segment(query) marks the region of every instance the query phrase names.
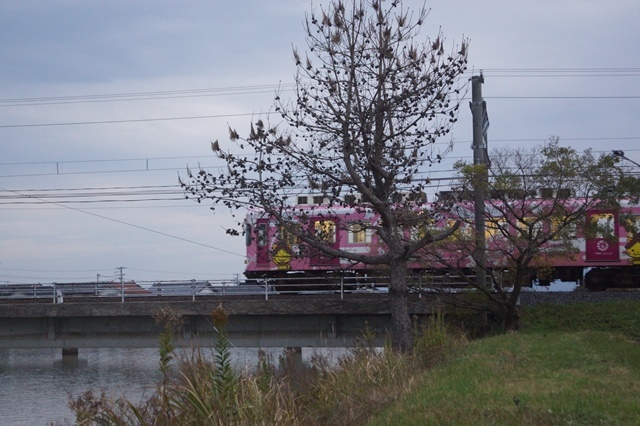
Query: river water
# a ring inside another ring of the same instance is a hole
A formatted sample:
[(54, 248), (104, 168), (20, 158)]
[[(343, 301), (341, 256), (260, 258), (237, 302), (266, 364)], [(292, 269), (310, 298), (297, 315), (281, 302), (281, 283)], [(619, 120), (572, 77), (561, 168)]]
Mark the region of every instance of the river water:
[[(63, 360), (61, 349), (30, 349), (12, 350), (1, 349), (0, 354), (0, 425), (6, 426), (25, 425), (74, 424), (75, 417), (68, 407), (69, 396), (77, 396), (90, 389), (99, 394), (104, 388), (110, 396), (116, 398), (124, 395), (129, 401), (136, 402), (152, 394), (160, 377), (158, 369), (158, 349), (80, 349), (77, 361)], [(258, 349), (232, 349), (232, 354), (236, 370), (241, 371), (256, 365)], [(308, 360), (315, 351), (311, 349), (303, 349), (303, 361)], [(274, 349), (268, 351), (276, 362), (282, 349)], [(332, 357), (340, 354), (332, 352)]]
[(0, 350), (0, 423), (4, 425), (44, 425), (54, 422), (73, 424), (74, 417), (68, 406), (69, 395), (76, 396), (90, 389), (99, 392), (104, 387), (116, 396), (125, 395), (133, 401), (137, 401), (154, 390), (154, 384), (158, 379), (156, 349), (81, 349), (76, 362), (62, 359), (61, 349), (13, 350)]

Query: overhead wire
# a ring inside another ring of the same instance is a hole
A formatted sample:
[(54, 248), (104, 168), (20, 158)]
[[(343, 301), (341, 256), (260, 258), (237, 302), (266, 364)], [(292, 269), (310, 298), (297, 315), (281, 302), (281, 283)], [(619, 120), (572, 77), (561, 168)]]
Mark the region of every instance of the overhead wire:
[[(137, 119), (103, 120), (94, 120), (46, 123), (5, 124), (0, 124), (0, 128), (24, 128), (47, 127), (79, 126), (90, 125), (118, 124), (171, 121), (194, 120), (225, 118), (249, 116), (262, 116), (279, 115), (279, 112), (271, 111), (260, 111), (262, 112), (205, 115), (168, 117), (141, 118)], [(589, 96), (484, 96), (485, 99), (526, 100), (551, 100), (556, 99), (571, 100), (575, 100), (628, 99), (640, 99), (640, 95), (629, 95), (599, 96), (595, 95)], [(460, 99), (465, 100), (470, 98), (465, 96)]]
[[(112, 94), (27, 98), (0, 99), (0, 106), (15, 106), (54, 105), (67, 103), (133, 101), (183, 98), (192, 97), (249, 94), (266, 93), (270, 90), (290, 90), (291, 84), (242, 86), (223, 88), (121, 93)], [(484, 69), (484, 73), (493, 77), (555, 77), (559, 76), (586, 77), (614, 76), (619, 77), (633, 77), (640, 76), (640, 68), (576, 68), (568, 69), (554, 68), (544, 69)], [(187, 120), (264, 115), (272, 114), (272, 112), (228, 114), (115, 120), (104, 120), (50, 123), (35, 123), (0, 125), (0, 128), (9, 128), (106, 124), (149, 122), (176, 120)], [(42, 198), (38, 203), (56, 205), (145, 230), (218, 250), (225, 250), (199, 243), (147, 228), (81, 210), (62, 204), (69, 203), (106, 203), (121, 202), (125, 203), (147, 201), (168, 201), (183, 200), (184, 198), (123, 199), (115, 200), (79, 200), (69, 201), (64, 199), (72, 196), (68, 194), (59, 194), (54, 196), (47, 195), (47, 198), (56, 198), (60, 201), (54, 202)], [(640, 96), (488, 96), (487, 99), (638, 99)], [(564, 141), (609, 140), (627, 140), (640, 139), (636, 137), (612, 137), (610, 138), (563, 138)], [(126, 170), (112, 170), (110, 171), (72, 172), (67, 174), (104, 173), (113, 173), (130, 172)], [(104, 197), (117, 195), (100, 192), (83, 196)], [(117, 196), (149, 196), (153, 193), (139, 194), (131, 192)], [(505, 139), (495, 141), (540, 141), (540, 139)], [(1, 165), (34, 164), (35, 163), (21, 163), (0, 163)], [(181, 170), (175, 168), (146, 170)], [(125, 160), (94, 160), (97, 161), (127, 161)], [(182, 157), (167, 157), (158, 159), (184, 158)], [(145, 170), (129, 170), (134, 173)], [(2, 177), (19, 176), (23, 175), (8, 175)], [(470, 143), (470, 141), (460, 141), (459, 143)], [(84, 195), (75, 195), (77, 199)], [(69, 191), (81, 190), (73, 188)], [(39, 198), (31, 196), (31, 200)]]
[[(88, 194), (59, 193), (51, 195), (45, 194), (41, 194), (29, 195), (24, 193), (28, 191), (42, 191), (40, 190), (13, 190), (17, 194), (24, 194), (11, 196), (0, 194), (0, 206), (35, 205), (51, 204), (50, 199), (58, 199), (54, 204), (93, 204), (146, 202), (167, 201), (191, 201), (189, 196), (176, 185), (176, 190), (171, 192), (174, 194), (182, 194), (177, 198), (150, 198), (146, 197), (147, 194), (135, 192), (124, 192), (119, 195), (139, 198), (119, 198), (113, 199), (114, 195), (108, 191)], [(455, 175), (453, 169), (447, 169), (445, 170), (438, 170), (435, 174), (442, 174), (447, 173), (450, 175), (440, 176), (434, 176), (433, 171), (425, 171), (419, 173), (414, 181), (419, 181), (426, 182), (425, 188), (438, 188), (444, 183), (458, 180), (459, 176)], [(300, 191), (305, 188), (304, 184), (301, 183), (288, 189), (295, 191)], [(640, 172), (636, 172), (633, 167), (627, 166), (629, 175), (638, 175)], [(223, 191), (219, 189), (211, 191), (210, 195)], [(94, 197), (91, 199), (82, 199), (80, 200), (72, 198), (87, 198)], [(73, 187), (65, 191), (75, 191)]]
[(241, 86), (236, 86), (216, 88), (178, 90), (138, 92), (107, 94), (81, 95), (26, 98), (12, 98), (0, 99), (0, 107), (7, 106), (24, 106), (47, 105), (55, 105), (77, 103), (114, 102), (167, 99), (173, 99), (197, 97), (239, 95), (248, 94), (252, 95), (277, 91), (290, 91), (294, 86), (293, 82), (286, 84), (276, 84)]
[[(250, 94), (258, 94), (263, 93), (267, 90), (274, 91), (286, 91), (295, 87), (295, 83), (281, 83), (269, 84), (207, 88), (133, 92), (59, 96), (12, 98), (0, 98), (0, 106), (23, 106), (51, 104), (87, 102), (111, 102), (164, 99), (173, 99), (187, 97)], [(486, 75), (503, 78), (510, 77), (545, 77), (550, 78), (561, 77), (635, 77), (640, 76), (640, 68), (630, 67), (602, 67), (597, 68), (485, 68), (480, 71)], [(477, 73), (479, 70), (467, 70), (461, 75), (468, 76)]]
[[(154, 161), (179, 160), (186, 160), (217, 159), (217, 155), (212, 154), (208, 155), (175, 156), (157, 157), (139, 157), (108, 159), (68, 160), (48, 161), (28, 161), (6, 162), (0, 162), (0, 166), (47, 165), (59, 165), (84, 163), (88, 164), (103, 163), (107, 162), (111, 163), (120, 162), (143, 162), (147, 165)], [(564, 137), (560, 138), (560, 142), (603, 141), (613, 141), (640, 140), (640, 136), (628, 136), (624, 137)], [(491, 139), (491, 142), (539, 142), (549, 139), (545, 137), (539, 138), (501, 138)], [(150, 168), (143, 171), (148, 171), (183, 170), (183, 168), (164, 168), (160, 169)], [(472, 144), (472, 140), (456, 140), (452, 142), (455, 145)], [(96, 172), (115, 172), (142, 171), (144, 170), (108, 170)], [(91, 172), (76, 172), (66, 173), (62, 172), (58, 174), (76, 174), (93, 173)], [(467, 156), (448, 156), (446, 158), (467, 158)], [(640, 152), (640, 149), (629, 149), (628, 152)], [(435, 144), (449, 145), (449, 142), (436, 142)], [(609, 152), (607, 151), (597, 150), (593, 152)], [(232, 155), (242, 155), (239, 153), (232, 153)], [(253, 152), (246, 152), (247, 156)], [(14, 177), (9, 175), (0, 177)], [(273, 156), (279, 156), (274, 153)]]
[[(26, 197), (40, 200), (50, 204), (59, 206), (63, 208), (82, 213), (96, 217), (142, 230), (164, 236), (189, 243), (226, 253), (241, 257), (244, 257), (244, 255), (227, 250), (174, 235), (142, 226), (123, 221), (80, 209), (63, 204), (59, 202), (55, 202), (40, 198), (23, 194), (20, 194)], [(0, 190), (19, 194), (18, 191), (6, 189), (7, 188), (0, 188)]]
[[(258, 94), (271, 92), (276, 93), (293, 90), (295, 83), (272, 84), (176, 90), (99, 94), (42, 97), (12, 98), (0, 99), (0, 107), (32, 106), (37, 105), (55, 105), (73, 103), (102, 102), (113, 102), (174, 99), (192, 97), (228, 95)], [(483, 69), (484, 74), (499, 78), (510, 77), (545, 77), (549, 78), (564, 77), (591, 77), (596, 76), (619, 77), (635, 77), (640, 76), (640, 68), (629, 67), (627, 68), (527, 68), (523, 69), (509, 68)], [(158, 117), (115, 120), (94, 120), (45, 123), (0, 124), (0, 128), (17, 128), (115, 124), (185, 120), (190, 120), (237, 117), (241, 116), (260, 115), (264, 116), (274, 114), (272, 111), (248, 113), (203, 115), (172, 117)], [(614, 95), (564, 96), (560, 95), (548, 96), (497, 96), (485, 96), (486, 99), (503, 99), (507, 100), (516, 99), (553, 99), (580, 100), (591, 99), (595, 100), (604, 99), (640, 99), (640, 95)], [(478, 72), (471, 69), (462, 75), (468, 75)]]
[(226, 114), (191, 116), (174, 117), (152, 118), (133, 119), (84, 121), (72, 122), (44, 123), (14, 124), (12, 125), (0, 125), (0, 128), (18, 128), (41, 127), (75, 126), (80, 125), (113, 124), (115, 124), (149, 122), (170, 121), (207, 119), (218, 118), (224, 118), (273, 114), (273, 112), (269, 112), (265, 113), (246, 113)]

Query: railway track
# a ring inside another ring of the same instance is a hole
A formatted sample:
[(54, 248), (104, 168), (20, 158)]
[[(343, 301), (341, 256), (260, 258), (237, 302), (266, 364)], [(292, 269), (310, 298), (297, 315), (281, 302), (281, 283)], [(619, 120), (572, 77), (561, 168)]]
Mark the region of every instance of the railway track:
[(601, 292), (592, 292), (583, 290), (564, 292), (541, 292), (523, 291), (520, 296), (520, 302), (521, 306), (530, 306), (545, 303), (565, 304), (572, 303), (597, 303), (609, 301), (634, 300), (640, 301), (640, 293), (637, 289), (631, 290), (620, 290), (611, 289)]

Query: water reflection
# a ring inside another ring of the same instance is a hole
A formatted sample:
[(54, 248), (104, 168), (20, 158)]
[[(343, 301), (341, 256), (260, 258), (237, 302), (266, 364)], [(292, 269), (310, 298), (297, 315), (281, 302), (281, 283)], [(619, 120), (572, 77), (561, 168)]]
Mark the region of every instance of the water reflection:
[(73, 416), (67, 406), (69, 395), (78, 395), (90, 389), (97, 391), (105, 389), (115, 397), (124, 395), (134, 402), (153, 392), (158, 377), (156, 349), (81, 349), (78, 358), (62, 357), (61, 350), (43, 349), (41, 350), (0, 350), (0, 411), (3, 425), (47, 424), (51, 421), (63, 422), (67, 420), (72, 424)]
[[(74, 417), (68, 406), (69, 395), (77, 396), (88, 390), (99, 392), (105, 389), (109, 396), (116, 398), (123, 395), (132, 402), (138, 402), (148, 397), (154, 392), (156, 383), (160, 380), (157, 349), (80, 349), (77, 357), (63, 357), (60, 349), (16, 350), (0, 350), (0, 424), (5, 426), (22, 425), (46, 425), (53, 421), (62, 424), (73, 424)], [(232, 349), (232, 356), (236, 370), (241, 371), (254, 368), (257, 362), (258, 349)], [(302, 353), (303, 361), (308, 363), (314, 354), (319, 353), (332, 360), (345, 353), (345, 349), (319, 350), (305, 348)], [(276, 363), (283, 349), (270, 349), (266, 351)], [(211, 353), (209, 349), (203, 349), (204, 355)]]

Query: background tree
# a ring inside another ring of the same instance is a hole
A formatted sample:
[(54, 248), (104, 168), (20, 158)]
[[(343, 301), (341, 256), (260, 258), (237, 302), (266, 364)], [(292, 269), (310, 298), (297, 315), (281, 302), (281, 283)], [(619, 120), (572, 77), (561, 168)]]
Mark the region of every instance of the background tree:
[[(467, 40), (447, 51), (443, 34), (420, 42), (417, 38), (427, 16), (426, 8), (415, 11), (405, 9), (401, 1), (355, 0), (351, 2), (335, 1), (307, 16), (304, 26), (309, 51), (304, 55), (293, 49), (293, 56), (297, 67), (295, 99), (288, 102), (276, 96), (275, 110), (283, 120), (276, 125), (260, 120), (252, 124), (247, 138), (230, 129), (230, 140), (252, 154), (236, 154), (221, 149), (217, 140), (212, 147), (228, 166), (228, 172), (217, 175), (201, 170), (184, 185), (188, 194), (200, 200), (210, 198), (233, 209), (247, 206), (258, 207), (303, 244), (328, 256), (339, 257), (355, 263), (378, 265), (389, 273), (393, 342), (396, 349), (407, 350), (412, 347), (412, 330), (407, 305), (406, 262), (421, 248), (445, 235), (426, 234), (417, 239), (408, 238), (406, 229), (427, 220), (429, 215), (416, 213), (415, 201), (420, 199), (425, 181), (418, 176), (430, 165), (438, 162), (448, 149), (438, 152), (433, 149), (433, 143), (448, 133), (455, 122), (461, 99), (459, 78), (467, 66)], [(360, 223), (361, 228), (374, 231), (381, 244), (375, 253), (359, 254), (338, 250), (327, 244), (326, 236), (304, 223), (307, 218), (304, 210), (291, 205), (291, 196), (299, 193), (312, 193), (322, 197), (328, 205), (372, 210), (380, 218), (374, 223)]]
[[(576, 236), (601, 231), (595, 223), (587, 224), (586, 211), (601, 208), (618, 209), (620, 200), (634, 193), (632, 182), (619, 165), (619, 159), (610, 154), (594, 155), (590, 149), (580, 153), (573, 149), (560, 146), (558, 138), (553, 137), (544, 145), (529, 149), (519, 148), (506, 148), (493, 151), (490, 157), (490, 168), (461, 162), (455, 166), (461, 174), (457, 194), (464, 194), (474, 188), (484, 188), (487, 195), (485, 206), (487, 275), (490, 279), (490, 285), (476, 282), (475, 277), (470, 273), (469, 260), (474, 261), (475, 247), (473, 203), (459, 201), (454, 210), (463, 223), (456, 234), (428, 252), (425, 258), (432, 262), (436, 261), (450, 268), (485, 295), (503, 319), (505, 330), (517, 329), (517, 303), (522, 287), (527, 286), (535, 279), (543, 283), (558, 278), (577, 280), (581, 278), (581, 269), (568, 270), (569, 276), (559, 277), (551, 266), (553, 261), (575, 258), (579, 250), (574, 244)], [(482, 184), (477, 179), (488, 174), (488, 180)]]

